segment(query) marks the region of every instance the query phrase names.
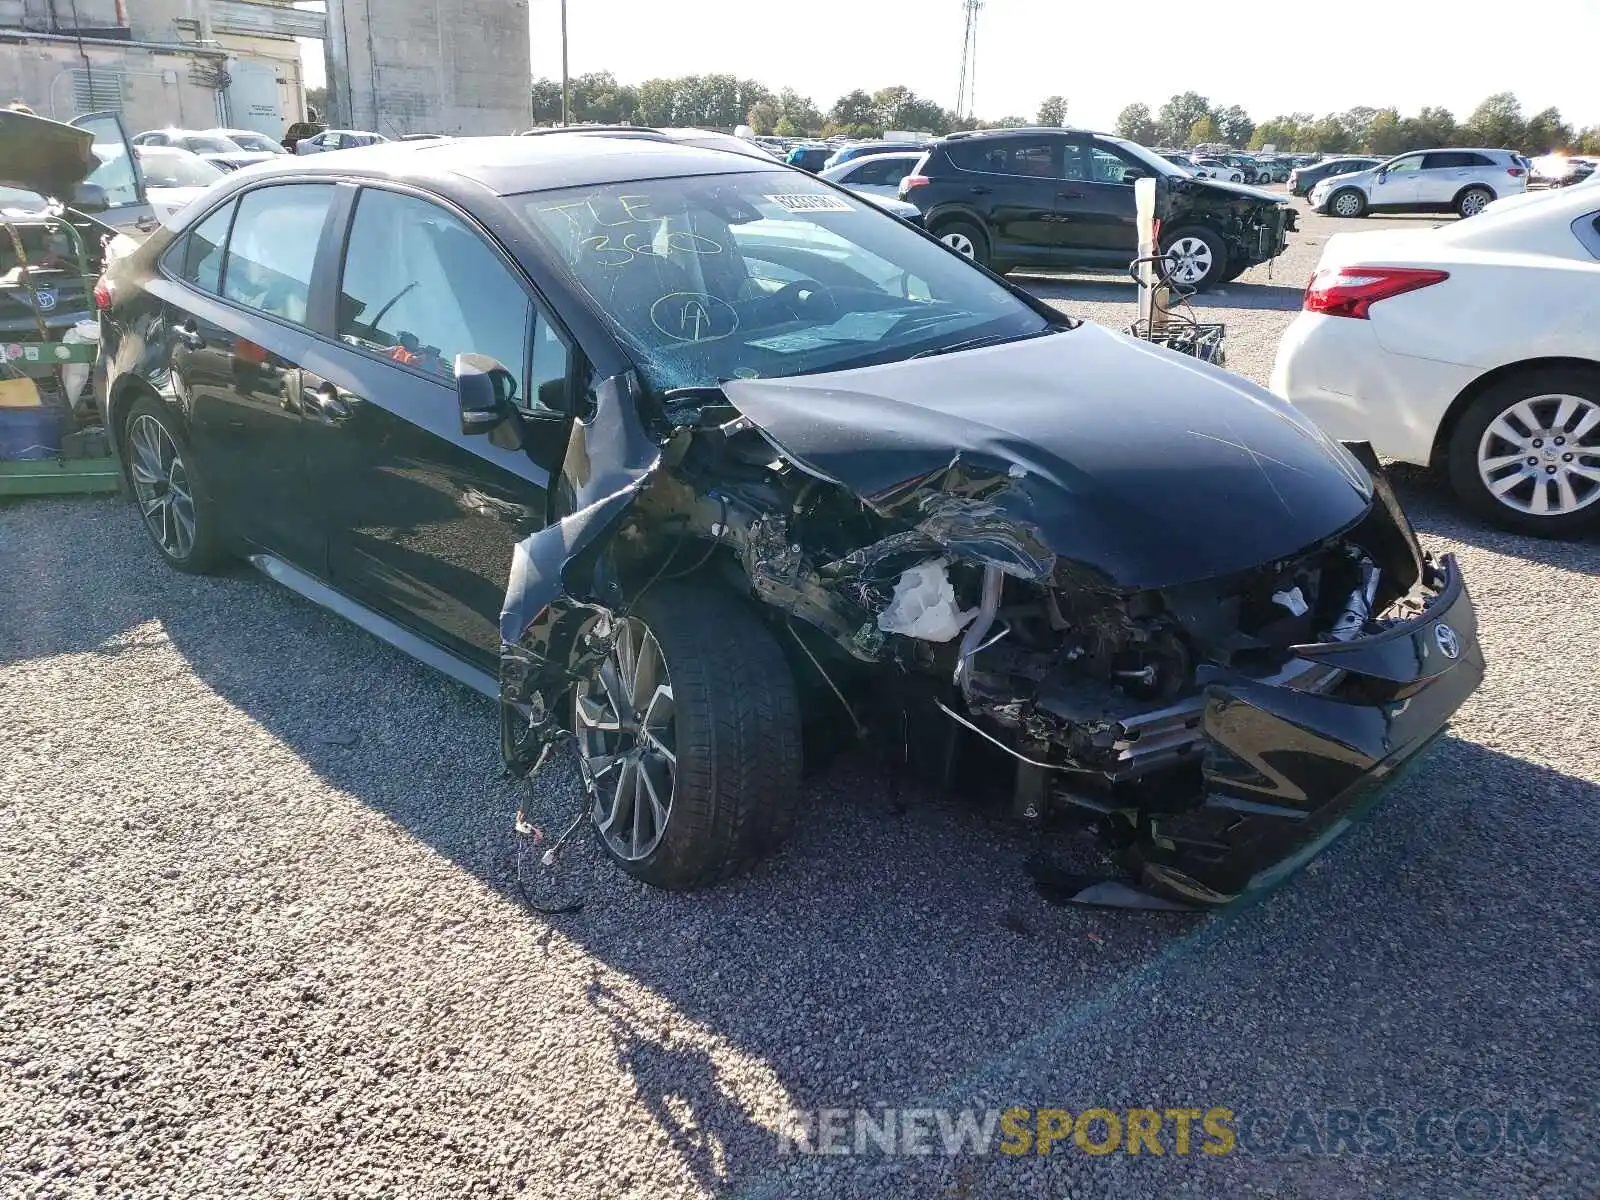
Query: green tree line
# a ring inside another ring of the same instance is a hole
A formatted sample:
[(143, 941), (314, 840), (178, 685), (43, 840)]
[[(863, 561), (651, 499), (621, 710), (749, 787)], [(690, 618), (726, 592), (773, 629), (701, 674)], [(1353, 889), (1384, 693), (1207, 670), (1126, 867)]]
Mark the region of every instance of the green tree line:
[(1256, 150), (1270, 144), (1280, 151), (1326, 152), (1364, 152), (1384, 156), (1436, 146), (1465, 145), (1510, 149), (1534, 156), (1558, 150), (1600, 155), (1600, 124), (1577, 131), (1552, 107), (1526, 117), (1515, 95), (1506, 91), (1489, 96), (1462, 122), (1444, 107), (1424, 107), (1416, 114), (1403, 117), (1396, 108), (1359, 106), (1319, 117), (1307, 111), (1283, 114), (1257, 124), (1237, 105), (1221, 108), (1191, 90), (1172, 97), (1153, 116), (1145, 103), (1129, 104), (1118, 117), (1114, 132), (1142, 144), (1179, 147), (1219, 141), (1240, 149)]
[[(578, 75), (569, 81), (570, 118), (577, 123), (634, 124), (656, 126), (696, 126), (729, 129), (746, 123), (758, 133), (795, 137), (842, 134), (875, 138), (885, 130), (905, 130), (941, 134), (963, 129), (1029, 125), (1029, 117), (1009, 116), (987, 122), (961, 117), (904, 86), (885, 87), (872, 93), (860, 88), (844, 94), (825, 110), (792, 88), (773, 91), (758, 82), (720, 74), (651, 79), (636, 85), (619, 83), (609, 71)], [(532, 113), (535, 123), (550, 124), (561, 120), (562, 101), (560, 81), (540, 78), (532, 85)], [(1041, 103), (1036, 120), (1041, 124), (1060, 125), (1066, 121), (1067, 101), (1057, 94)]]
[[(1243, 150), (1272, 145), (1281, 151), (1397, 153), (1431, 146), (1465, 144), (1511, 149), (1532, 155), (1561, 150), (1600, 155), (1600, 124), (1576, 131), (1554, 107), (1526, 116), (1513, 93), (1494, 93), (1461, 122), (1445, 107), (1427, 107), (1405, 117), (1395, 108), (1358, 106), (1341, 113), (1294, 112), (1257, 123), (1238, 105), (1220, 106), (1191, 90), (1172, 97), (1154, 113), (1143, 103), (1129, 104), (1116, 119), (1115, 133), (1145, 145), (1178, 147), (1221, 142)], [(730, 128), (747, 123), (758, 133), (794, 137), (844, 135), (873, 138), (890, 129), (941, 134), (963, 129), (1024, 126), (1031, 119), (1014, 115), (988, 121), (962, 117), (904, 86), (851, 90), (825, 109), (791, 87), (775, 91), (756, 81), (720, 74), (651, 79), (636, 85), (619, 83), (609, 71), (579, 75), (570, 80), (571, 117), (574, 122)], [(561, 121), (560, 81), (541, 78), (532, 85), (532, 113), (536, 124)], [(1054, 94), (1042, 101), (1032, 122), (1048, 127), (1067, 124), (1068, 101)]]

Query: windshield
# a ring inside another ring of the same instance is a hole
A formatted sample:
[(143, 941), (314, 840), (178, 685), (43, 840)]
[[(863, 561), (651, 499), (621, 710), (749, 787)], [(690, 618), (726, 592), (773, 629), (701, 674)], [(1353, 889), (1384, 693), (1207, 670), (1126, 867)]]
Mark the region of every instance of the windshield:
[(981, 341), (1013, 340), (1057, 328), (999, 283), (878, 207), (791, 171), (647, 180), (538, 193), (520, 198), (529, 224), (630, 350), (649, 383), (658, 390), (715, 385), (729, 378), (783, 377), (886, 362)]
[(1126, 154), (1138, 160), (1156, 174), (1168, 177), (1190, 177), (1191, 173), (1169, 160), (1134, 142), (1121, 138), (1102, 136), (1096, 139), (1117, 147)]
[(266, 135), (248, 131), (238, 131), (222, 135), (230, 142), (249, 152), (283, 153), (283, 148)]
[(137, 153), (147, 186), (160, 188), (205, 187), (223, 177), (223, 172), (208, 162), (194, 155), (178, 150), (165, 151), (149, 148), (140, 148)]
[(193, 152), (201, 154), (229, 154), (238, 153), (241, 147), (227, 138), (210, 135), (191, 135), (181, 139), (183, 147)]

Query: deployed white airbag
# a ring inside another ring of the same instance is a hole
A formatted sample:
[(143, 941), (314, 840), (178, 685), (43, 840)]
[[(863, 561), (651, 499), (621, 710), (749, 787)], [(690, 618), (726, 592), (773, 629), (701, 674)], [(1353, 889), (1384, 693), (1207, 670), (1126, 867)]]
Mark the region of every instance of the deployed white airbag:
[(894, 590), (892, 601), (877, 617), (879, 630), (936, 642), (949, 642), (978, 615), (978, 608), (963, 611), (959, 608), (947, 570), (947, 561), (941, 558), (928, 560), (904, 571)]

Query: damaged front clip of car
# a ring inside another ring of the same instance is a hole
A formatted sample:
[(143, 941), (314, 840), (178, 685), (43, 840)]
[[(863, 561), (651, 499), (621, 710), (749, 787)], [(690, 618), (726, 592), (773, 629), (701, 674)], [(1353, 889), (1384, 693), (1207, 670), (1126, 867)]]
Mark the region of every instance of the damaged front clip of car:
[[(1014, 809), (1027, 822), (1073, 813), (1095, 824), (1114, 870), (1073, 882), (1071, 901), (1137, 907), (1213, 907), (1273, 881), (1326, 844), (1385, 781), (1429, 744), (1483, 677), (1472, 606), (1453, 557), (1424, 554), (1368, 448), (1338, 446), (1284, 405), (1228, 373), (1085, 326), (954, 356), (652, 394), (630, 374), (605, 381), (571, 435), (563, 518), (520, 545), (503, 617), (503, 749), (510, 768), (526, 775), (558, 741), (577, 737), (588, 808), (607, 848), (630, 874), (664, 886), (691, 886), (729, 874), (779, 839), (794, 816), (794, 775), (793, 729), (761, 742), (763, 723), (794, 724), (820, 705), (923, 774), (949, 783), (964, 754), (1003, 754), (1014, 767)], [(698, 644), (667, 625), (710, 611), (726, 634), (707, 663), (684, 658)], [(716, 743), (730, 721), (753, 730), (732, 756)], [(748, 675), (781, 660), (792, 677), (773, 683)]]

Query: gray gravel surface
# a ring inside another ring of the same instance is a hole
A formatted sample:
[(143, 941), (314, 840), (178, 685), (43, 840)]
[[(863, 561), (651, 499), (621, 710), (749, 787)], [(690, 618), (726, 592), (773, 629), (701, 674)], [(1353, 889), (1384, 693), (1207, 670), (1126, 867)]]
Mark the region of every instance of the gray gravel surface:
[[(1429, 544), (1462, 556), (1492, 671), (1445, 741), (1348, 837), (1262, 903), (1217, 918), (1128, 916), (1048, 907), (1023, 879), (1027, 841), (965, 804), (892, 783), (866, 763), (842, 762), (810, 788), (798, 837), (755, 875), (697, 895), (663, 895), (628, 883), (581, 840), (561, 872), (588, 904), (574, 917), (530, 914), (517, 894), (510, 829), (518, 792), (499, 777), (492, 706), (249, 572), (196, 580), (161, 567), (128, 507), (111, 498), (0, 504), (0, 1196), (231, 1197), (1009, 1197), (1013, 1196), (1562, 1197), (1594, 1193), (1600, 1049), (1595, 848), (1600, 832), (1600, 546), (1540, 543), (1488, 532), (1461, 517), (1426, 475), (1401, 472), (1403, 496)], [(1087, 1155), (1071, 1146), (1028, 1158), (778, 1158), (774, 1130), (790, 1107), (918, 1104), (1263, 1109), (1271, 1142), (1293, 1110), (1393, 1108), (1406, 1121), (1426, 1109), (1558, 1110), (1557, 1139), (1535, 1153), (1427, 1154), (1405, 1142), (1390, 1154)], [(1313, 220), (1268, 281), (1260, 267), (1203, 307), (1229, 324), (1233, 366), (1261, 380), (1331, 222)], [(1133, 313), (1129, 285), (1085, 277), (1034, 282), (1073, 311), (1121, 327)], [(561, 767), (541, 784), (539, 814), (552, 823), (571, 809), (572, 779)]]

